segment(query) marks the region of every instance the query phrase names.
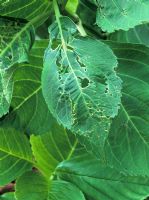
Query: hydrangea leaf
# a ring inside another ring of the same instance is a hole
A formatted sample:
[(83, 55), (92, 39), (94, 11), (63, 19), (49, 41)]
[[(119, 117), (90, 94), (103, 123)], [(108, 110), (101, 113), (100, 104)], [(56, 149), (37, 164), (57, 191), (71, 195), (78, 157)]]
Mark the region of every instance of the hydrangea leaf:
[(15, 190), (15, 195), (17, 200), (39, 200), (43, 199), (44, 200), (48, 200), (48, 196), (49, 188), (50, 181), (49, 181), (41, 174), (38, 172), (34, 172), (30, 171), (25, 173), (17, 179), (16, 184)]
[(40, 40), (42, 41), (36, 41), (33, 46), (29, 54), (29, 56), (28, 63), (22, 63), (16, 66), (16, 70), (15, 71), (13, 81), (14, 79), (14, 89), (12, 97), (11, 105), (11, 109), (9, 113), (5, 119), (0, 124), (12, 126), (22, 131), (24, 131), (28, 134), (41, 134), (46, 132), (50, 129), (53, 118), (49, 111), (42, 94), (41, 87), (41, 74), (43, 67), (42, 67), (44, 51), (48, 44), (48, 41), (44, 40)]
[(121, 93), (121, 79), (116, 75), (115, 68), (117, 65), (117, 60), (113, 53), (108, 46), (97, 40), (87, 37), (81, 37), (78, 33), (75, 24), (67, 17), (60, 18), (58, 25), (55, 21), (49, 28), (50, 38), (49, 46), (45, 53), (43, 74), (42, 75), (42, 88), (45, 99), (50, 111), (60, 124), (74, 132), (83, 144), (85, 144), (86, 148), (98, 156), (102, 151), (106, 138), (107, 138), (110, 125), (111, 118), (115, 117), (117, 114), (119, 106)]
[(9, 17), (25, 19), (31, 23), (33, 25), (37, 27), (38, 26), (44, 22), (48, 17), (49, 13), (49, 11), (51, 8), (51, 2), (47, 0), (43, 1), (44, 0), (12, 0), (1, 0), (0, 15)]
[(29, 142), (26, 137), (26, 136), (22, 134), (14, 129), (10, 128), (4, 128), (6, 129), (1, 128), (0, 131), (0, 185), (8, 184), (10, 182), (14, 180), (23, 173), (27, 170), (29, 170), (32, 166), (33, 161), (32, 156), (32, 154)]
[(121, 31), (116, 31), (116, 32), (109, 35), (108, 38), (109, 40), (125, 43), (142, 44), (144, 44), (144, 45), (149, 47), (149, 36), (148, 38), (149, 32), (149, 25), (147, 24), (142, 24), (128, 30), (129, 31), (125, 31), (119, 30)]
[(148, 77), (149, 71), (148, 64), (149, 66), (149, 49), (143, 45), (125, 44), (121, 44), (109, 42), (108, 43), (111, 47), (117, 56), (119, 61), (118, 73), (123, 81), (122, 98), (121, 107), (118, 115), (113, 121), (106, 148), (107, 163), (113, 166), (119, 170), (131, 175), (135, 175), (149, 176), (149, 157), (147, 156), (149, 153), (149, 137), (148, 133), (149, 127), (149, 81)]
[(28, 60), (28, 52), (34, 40), (34, 30), (31, 24), (26, 24), (26, 22), (22, 22), (21, 20), (17, 19), (4, 18), (0, 18), (0, 117), (7, 113), (9, 110), (9, 108), (11, 101), (13, 89), (13, 83), (12, 78), (14, 69), (8, 69), (16, 63), (20, 63)]
[(97, 25), (101, 27), (103, 31), (106, 31), (110, 33), (115, 31), (116, 30), (127, 30), (130, 28), (132, 28), (144, 22), (148, 22), (149, 20), (149, 11), (148, 13), (149, 7), (149, 1), (145, 0), (135, 0), (137, 1), (132, 0), (126, 1), (128, 0), (97, 0), (98, 8), (97, 13), (97, 17), (96, 21)]
[(107, 167), (102, 166), (99, 160), (97, 160), (88, 154), (81, 152), (76, 153), (76, 154), (72, 159), (65, 161), (59, 164), (57, 168), (57, 175), (62, 179), (70, 182), (74, 184), (83, 192), (87, 199), (98, 200), (104, 199), (105, 200), (112, 200), (110, 199), (119, 200), (137, 200), (144, 199), (148, 196), (149, 192), (149, 178), (147, 177), (131, 176), (127, 176), (121, 173), (113, 168)]

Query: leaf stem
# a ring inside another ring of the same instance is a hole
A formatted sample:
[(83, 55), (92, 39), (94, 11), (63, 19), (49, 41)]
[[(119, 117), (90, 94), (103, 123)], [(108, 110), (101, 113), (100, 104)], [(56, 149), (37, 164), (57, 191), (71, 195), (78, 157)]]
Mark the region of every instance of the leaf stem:
[(14, 192), (15, 183), (11, 183), (5, 186), (1, 187), (0, 188), (0, 195), (4, 195), (2, 194), (9, 192)]
[(65, 51), (67, 49), (65, 44), (65, 40), (64, 39), (62, 30), (60, 20), (61, 15), (59, 9), (57, 2), (57, 0), (53, 0), (53, 5), (55, 13), (57, 24), (58, 22), (58, 25), (61, 37), (62, 43), (62, 45)]

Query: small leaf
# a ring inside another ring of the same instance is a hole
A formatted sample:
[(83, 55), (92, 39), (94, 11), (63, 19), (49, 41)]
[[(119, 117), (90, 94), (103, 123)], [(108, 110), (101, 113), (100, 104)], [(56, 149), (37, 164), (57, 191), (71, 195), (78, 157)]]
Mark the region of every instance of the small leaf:
[(149, 137), (148, 133), (149, 127), (149, 80), (148, 76), (149, 72), (149, 49), (143, 45), (123, 44), (108, 42), (111, 47), (117, 56), (119, 61), (118, 73), (123, 81), (123, 87), (122, 94), (123, 92), (121, 107), (118, 116), (114, 119), (112, 124), (111, 129), (109, 136), (108, 143), (105, 148), (107, 157), (107, 163), (113, 166), (119, 170), (131, 175), (149, 176), (149, 166), (148, 168), (149, 158), (148, 156), (149, 152)]
[(67, 11), (68, 12), (72, 15), (75, 15), (76, 13), (79, 2), (78, 0), (68, 0), (66, 4), (65, 8)]
[(149, 5), (149, 1), (143, 0), (136, 0), (138, 1), (131, 0), (127, 1), (109, 0), (97, 0), (98, 4), (97, 17), (96, 22), (98, 26), (102, 28), (103, 31), (106, 31), (110, 33), (115, 31), (116, 30), (121, 30), (119, 29), (126, 30), (127, 30), (136, 26), (137, 25), (141, 24), (144, 22), (148, 22), (149, 20), (149, 11), (148, 13)]
[(121, 80), (118, 78), (114, 69), (117, 65), (117, 61), (116, 58), (108, 46), (97, 40), (87, 37), (83, 37), (79, 36), (75, 25), (69, 18), (65, 17), (60, 19), (60, 27), (58, 27), (57, 22), (53, 23), (49, 29), (50, 35), (50, 43), (45, 53), (44, 66), (42, 77), (42, 84), (43, 94), (50, 111), (60, 124), (74, 132), (83, 144), (85, 144), (88, 151), (92, 151), (95, 155), (99, 156), (103, 148), (106, 139), (108, 135), (108, 131), (110, 126), (110, 118), (116, 117), (120, 101), (121, 91)]
[(12, 181), (18, 176), (20, 175), (27, 170), (31, 168), (33, 162), (32, 158), (32, 154), (31, 150), (30, 145), (26, 137), (22, 134), (14, 129), (9, 128), (6, 129), (0, 128), (0, 185), (3, 185), (8, 183)]
[(64, 200), (68, 199), (66, 200), (85, 200), (85, 198), (83, 194), (76, 186), (71, 183), (64, 181), (59, 180), (57, 181), (53, 181), (51, 185), (51, 187), (49, 193), (49, 200), (57, 200), (59, 199)]
[(32, 171), (24, 173), (21, 177), (20, 176), (17, 180), (16, 185), (16, 190), (15, 195), (17, 200), (47, 200), (48, 198), (49, 186), (49, 182), (44, 178), (46, 177), (42, 176), (39, 172), (30, 172)]
[(15, 195), (14, 197), (14, 192), (10, 192), (5, 194), (1, 196), (0, 195), (0, 200), (16, 200)]

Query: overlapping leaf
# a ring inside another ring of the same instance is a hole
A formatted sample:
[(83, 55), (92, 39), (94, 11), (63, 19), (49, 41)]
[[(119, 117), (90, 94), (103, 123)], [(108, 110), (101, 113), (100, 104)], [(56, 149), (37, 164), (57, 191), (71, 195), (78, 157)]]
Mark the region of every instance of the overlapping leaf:
[(49, 181), (43, 176), (40, 173), (36, 172), (32, 172), (30, 171), (23, 174), (23, 175), (19, 177), (16, 183), (16, 187), (15, 188), (16, 190), (15, 195), (17, 200), (39, 200), (43, 199), (44, 200), (48, 200), (49, 186)]
[(106, 167), (102, 167), (99, 161), (87, 154), (83, 154), (82, 152), (78, 152), (73, 158), (68, 161), (65, 161), (61, 163), (57, 169), (57, 172), (60, 177), (61, 178), (65, 180), (69, 181), (74, 184), (84, 193), (87, 198), (87, 199), (98, 200), (112, 200), (110, 199), (119, 200), (137, 200), (144, 199), (148, 196), (149, 192), (149, 180), (148, 178), (136, 177), (126, 176), (113, 169)]
[(30, 25), (26, 25), (26, 23), (21, 21), (17, 19), (4, 18), (0, 18), (0, 117), (8, 112), (11, 100), (12, 95), (13, 87), (12, 77), (14, 69), (8, 69), (16, 63), (27, 61), (28, 56), (27, 55), (28, 52), (33, 42), (34, 38), (34, 30), (32, 26)]
[(11, 192), (7, 193), (1, 196), (0, 199), (1, 200), (15, 200), (15, 197), (13, 192), (9, 193)]
[(110, 34), (108, 38), (111, 40), (119, 42), (127, 43), (144, 44), (145, 46), (149, 46), (149, 36), (148, 38), (149, 32), (149, 25), (147, 24), (144, 24), (137, 26), (127, 31), (118, 31), (114, 33)]
[(57, 181), (53, 181), (51, 185), (51, 188), (49, 192), (49, 200), (58, 200), (56, 199), (67, 200), (65, 199), (70, 200), (85, 200), (85, 198), (83, 194), (76, 186), (71, 183), (65, 181), (59, 180)]
[(51, 128), (51, 131), (45, 134), (38, 136), (31, 136), (31, 138), (32, 150), (36, 160), (38, 168), (48, 177), (52, 177), (56, 167), (59, 163), (70, 158), (76, 149), (77, 145), (77, 141), (72, 134), (69, 134), (64, 128), (60, 127), (57, 123), (53, 121), (53, 124)]
[(12, 108), (11, 111), (7, 117), (2, 123), (6, 125), (6, 121), (10, 126), (13, 126), (21, 130), (25, 130), (27, 133), (32, 134), (30, 133), (39, 134), (44, 133), (50, 129), (51, 125), (52, 116), (49, 111), (42, 95), (41, 88), (41, 81), (42, 62), (44, 51), (47, 46), (47, 41), (43, 40), (41, 41), (36, 41), (29, 55), (29, 63), (21, 64), (16, 67), (16, 69), (14, 77), (14, 90), (11, 105)]
[(119, 29), (125, 30), (129, 30), (127, 29), (132, 28), (144, 22), (148, 22), (149, 20), (149, 11), (148, 13), (149, 7), (149, 1), (145, 0), (135, 0), (137, 1), (132, 0), (126, 1), (128, 0), (97, 0), (98, 9), (97, 13), (97, 17), (96, 21), (97, 25), (101, 27), (103, 31), (112, 32), (113, 32), (116, 30), (121, 30)]
[(117, 77), (114, 69), (117, 65), (116, 59), (111, 50), (105, 45), (99, 41), (88, 37), (82, 38), (78, 33), (75, 25), (69, 18), (65, 17), (60, 19), (59, 24), (59, 28), (57, 22), (53, 23), (49, 29), (50, 35), (50, 44), (45, 53), (44, 66), (42, 77), (42, 88), (45, 99), (50, 111), (60, 124), (76, 133), (82, 143), (85, 144), (88, 150), (99, 156), (104, 145), (105, 140), (107, 137), (110, 124), (110, 118), (113, 118), (117, 114), (120, 101), (121, 92), (121, 80)]
[(1, 0), (0, 15), (3, 16), (7, 16), (15, 18), (20, 18), (28, 20), (33, 25), (38, 26), (44, 21), (48, 18), (48, 16), (51, 5), (50, 1), (46, 0), (45, 1), (41, 0), (12, 0)]
[(149, 72), (149, 49), (142, 45), (125, 44), (111, 43), (107, 43), (111, 46), (118, 58), (119, 62), (118, 74), (123, 79), (122, 101), (121, 108), (117, 117), (113, 121), (111, 129), (109, 136), (109, 142), (106, 147), (107, 155), (108, 162), (119, 170), (134, 175), (145, 175), (149, 176), (149, 137), (148, 133), (149, 127), (149, 80), (148, 76)]
[(8, 183), (12, 181), (20, 175), (25, 171), (30, 169), (32, 165), (33, 159), (32, 161), (32, 156), (31, 149), (29, 143), (27, 139), (24, 135), (19, 132), (15, 131), (15, 129), (10, 129), (12, 128), (6, 129), (1, 128), (0, 131), (0, 185), (3, 185)]

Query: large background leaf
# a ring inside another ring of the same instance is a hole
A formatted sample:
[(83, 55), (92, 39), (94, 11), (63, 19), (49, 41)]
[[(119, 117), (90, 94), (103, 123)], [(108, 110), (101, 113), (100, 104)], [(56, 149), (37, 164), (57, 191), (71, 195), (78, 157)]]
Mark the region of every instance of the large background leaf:
[(45, 54), (44, 67), (42, 77), (42, 84), (43, 94), (50, 111), (60, 124), (67, 128), (72, 130), (86, 146), (89, 151), (93, 151), (98, 157), (102, 150), (106, 138), (108, 134), (108, 130), (110, 125), (110, 117), (112, 118), (117, 114), (120, 101), (121, 81), (116, 75), (114, 68), (117, 66), (117, 61), (111, 50), (105, 45), (99, 41), (86, 37), (85, 38), (81, 37), (76, 38), (75, 35), (78, 35), (75, 25), (69, 18), (65, 17), (60, 19), (59, 28), (57, 23), (53, 23), (49, 29), (50, 35), (50, 42)]
[(135, 175), (145, 175), (149, 176), (149, 137), (148, 133), (149, 127), (149, 81), (148, 77), (149, 71), (149, 49), (142, 45), (124, 44), (112, 43), (108, 43), (112, 48), (118, 58), (119, 63), (118, 72), (119, 75), (123, 81), (122, 99), (121, 108), (117, 117), (113, 121), (111, 129), (109, 136), (109, 142), (106, 147), (107, 155), (107, 159), (110, 164), (114, 166), (118, 169), (130, 174)]
[(12, 1), (2, 0), (1, 1), (0, 15), (5, 16), (7, 16), (17, 18), (22, 18), (27, 20), (31, 22), (33, 25), (38, 26), (44, 21), (48, 18), (49, 12), (51, 5), (50, 1), (46, 0), (45, 1), (41, 0), (16, 0)]
[(108, 39), (119, 42), (127, 43), (144, 44), (145, 46), (149, 46), (149, 36), (148, 38), (149, 32), (149, 25), (147, 24), (144, 24), (137, 26), (127, 31), (123, 31), (121, 30), (111, 34), (108, 37)]
[(123, 0), (125, 1), (119, 0), (97, 0), (98, 7), (96, 23), (97, 23), (97, 25), (101, 27), (103, 31), (112, 32), (113, 32), (116, 30), (120, 30), (120, 29), (124, 30), (128, 30), (128, 29), (140, 24), (144, 22), (148, 22), (149, 20), (149, 11), (148, 13), (149, 6), (149, 2), (145, 0), (136, 0), (138, 1), (130, 0), (129, 1)]
[(119, 200), (137, 200), (144, 199), (149, 193), (149, 178), (125, 176), (114, 169), (113, 169), (106, 167), (102, 167), (99, 161), (89, 155), (85, 153), (84, 154), (81, 152), (77, 152), (71, 160), (62, 162), (58, 167), (57, 170), (58, 175), (63, 179), (71, 182), (77, 186), (85, 195), (87, 199), (98, 200), (112, 200), (110, 199)]

